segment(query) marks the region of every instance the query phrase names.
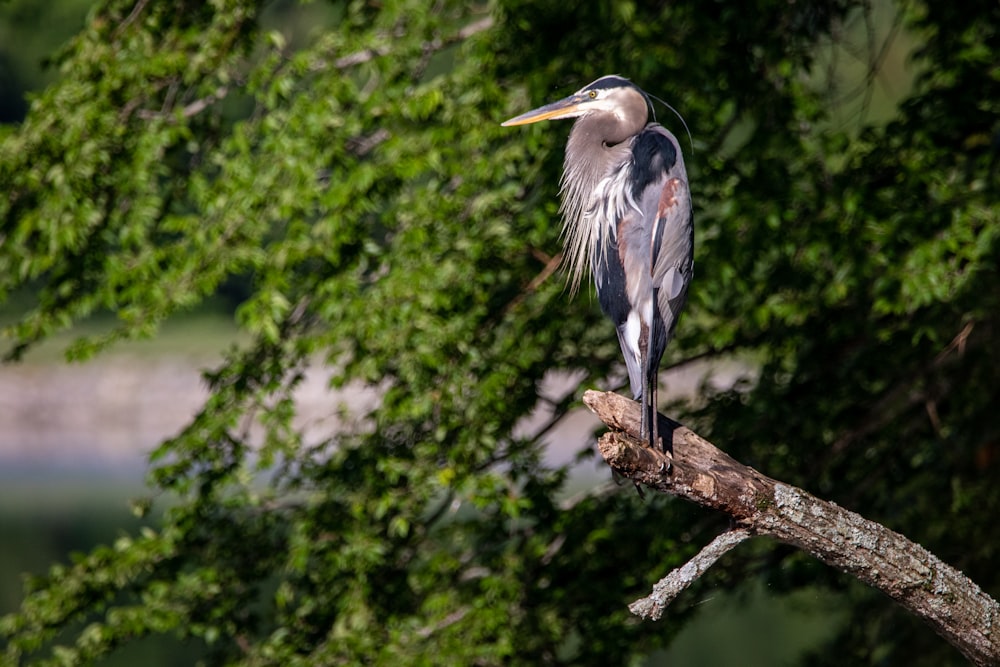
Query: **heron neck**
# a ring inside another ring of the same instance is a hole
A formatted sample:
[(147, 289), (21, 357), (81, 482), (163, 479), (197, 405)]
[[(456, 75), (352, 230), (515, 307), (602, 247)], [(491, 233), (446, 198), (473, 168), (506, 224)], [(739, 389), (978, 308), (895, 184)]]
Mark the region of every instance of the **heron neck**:
[(602, 180), (629, 159), (631, 142), (626, 140), (632, 135), (621, 136), (619, 128), (615, 127), (605, 119), (584, 116), (575, 122), (567, 143), (561, 186), (563, 222), (563, 231), (567, 246), (567, 258), (574, 290), (579, 286), (582, 275), (592, 264), (601, 234), (600, 221), (587, 213), (598, 209), (595, 199)]

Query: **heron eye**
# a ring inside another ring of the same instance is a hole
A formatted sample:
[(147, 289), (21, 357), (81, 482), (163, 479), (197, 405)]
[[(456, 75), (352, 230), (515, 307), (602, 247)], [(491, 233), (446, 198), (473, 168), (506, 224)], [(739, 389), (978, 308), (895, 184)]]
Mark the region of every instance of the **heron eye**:
[(589, 91), (589, 96), (591, 99), (595, 99), (597, 96), (597, 92), (593, 90)]

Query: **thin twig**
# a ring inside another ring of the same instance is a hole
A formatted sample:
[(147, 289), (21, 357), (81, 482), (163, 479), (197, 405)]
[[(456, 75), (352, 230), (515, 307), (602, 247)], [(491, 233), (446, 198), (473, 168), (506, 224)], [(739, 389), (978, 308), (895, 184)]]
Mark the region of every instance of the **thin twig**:
[(719, 535), (695, 556), (682, 566), (673, 570), (665, 577), (655, 584), (650, 595), (635, 601), (628, 607), (632, 613), (645, 619), (658, 620), (671, 602), (713, 565), (726, 553), (751, 536), (751, 532), (746, 529), (733, 529)]
[(554, 256), (549, 258), (548, 261), (542, 269), (526, 286), (523, 290), (508, 303), (503, 312), (505, 315), (516, 308), (531, 294), (554, 273), (562, 262), (562, 253), (559, 253)]
[(417, 635), (423, 639), (427, 639), (434, 634), (462, 620), (469, 612), (470, 607), (462, 607), (448, 615), (440, 621), (426, 626), (417, 630)]
[(951, 342), (937, 354), (931, 362), (898, 382), (884, 393), (873, 406), (865, 419), (858, 427), (843, 434), (829, 447), (832, 454), (840, 454), (856, 441), (896, 419), (906, 410), (931, 398), (923, 391), (914, 391), (914, 387), (919, 386), (919, 381), (942, 367), (953, 355), (959, 358), (963, 356), (976, 323), (974, 319), (964, 323), (962, 328), (953, 338)]
[(139, 0), (135, 5), (130, 13), (115, 30), (115, 38), (130, 25), (139, 15), (148, 3), (148, 0)]
[[(212, 93), (204, 97), (194, 101), (184, 106), (181, 110), (181, 115), (185, 118), (189, 118), (198, 114), (217, 102), (226, 97), (229, 91), (228, 86), (220, 86)], [(146, 109), (141, 109), (135, 114), (140, 118), (144, 120), (151, 120), (157, 118), (162, 118), (171, 115), (167, 110), (157, 111), (153, 111)]]
[[(492, 17), (488, 16), (465, 26), (452, 36), (445, 39), (437, 39), (429, 40), (422, 45), (422, 53), (434, 52), (452, 44), (462, 41), (480, 32), (487, 30), (492, 27), (494, 22)], [(384, 56), (390, 53), (392, 48), (388, 45), (365, 49), (333, 60), (334, 67), (338, 69), (345, 69), (368, 62), (378, 57)], [(314, 65), (314, 69), (325, 69), (324, 64), (321, 60)]]

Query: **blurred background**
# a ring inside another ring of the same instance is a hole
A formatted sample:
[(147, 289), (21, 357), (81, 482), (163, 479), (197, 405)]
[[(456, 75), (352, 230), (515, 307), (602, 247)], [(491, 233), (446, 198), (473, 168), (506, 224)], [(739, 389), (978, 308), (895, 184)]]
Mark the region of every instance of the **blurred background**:
[[(156, 525), (163, 507), (140, 519), (130, 510), (130, 499), (145, 497), (148, 455), (158, 444), (180, 432), (201, 408), (210, 393), (202, 373), (220, 363), (225, 349), (248, 342), (248, 336), (235, 322), (235, 311), (253, 290), (250, 278), (231, 277), (205, 302), (183, 314), (171, 316), (154, 340), (122, 343), (84, 363), (67, 363), (62, 352), (80, 334), (105, 327), (100, 317), (54, 337), (32, 350), (21, 362), (0, 368), (0, 615), (18, 609), (25, 576), (44, 574), (53, 563), (65, 562), (99, 544), (108, 544), (147, 525)], [(642, 660), (642, 665), (791, 665), (835, 636), (850, 622), (842, 591), (806, 586), (792, 592), (772, 591), (765, 577), (753, 577), (735, 586), (723, 585), (699, 596), (693, 618), (666, 648), (653, 651)], [(63, 43), (84, 26), (91, 4), (84, 0), (10, 0), (0, 3), (0, 123), (15, 125), (24, 120), (32, 94), (42, 90), (60, 76), (49, 61)], [(870, 21), (846, 24), (843, 44), (874, 42), (884, 45), (875, 82), (864, 59), (828, 46), (816, 59), (836, 67), (836, 82), (842, 92), (830, 118), (842, 127), (882, 126), (896, 118), (897, 104), (911, 89), (916, 73), (910, 65), (914, 39), (897, 25), (894, 3), (876, 1)], [(330, 404), (343, 405), (338, 420), (365, 413), (380, 400), (378, 391), (359, 382), (332, 390), (328, 375), (313, 372), (297, 387), (298, 423), (306, 429), (315, 421), (330, 429)], [(697, 400), (701, 392), (721, 393), (761, 371), (753, 356), (684, 366), (664, 375), (668, 401)], [(156, 639), (138, 643), (101, 665), (192, 665), (204, 648), (194, 641), (180, 645)], [(323, 4), (268, 3), (264, 23), (293, 41), (315, 26), (335, 20), (335, 12)], [(577, 409), (547, 436), (546, 462), (556, 465), (574, 461), (581, 444), (596, 427), (596, 421)], [(590, 458), (574, 465), (564, 498), (607, 480), (606, 470)], [(540, 393), (559, 403), (576, 388), (579, 376), (558, 372), (547, 375)], [(0, 324), (15, 322), (33, 300), (27, 291), (2, 304)], [(815, 69), (816, 84), (830, 73), (821, 65)], [(526, 434), (537, 428), (530, 418), (520, 426)]]

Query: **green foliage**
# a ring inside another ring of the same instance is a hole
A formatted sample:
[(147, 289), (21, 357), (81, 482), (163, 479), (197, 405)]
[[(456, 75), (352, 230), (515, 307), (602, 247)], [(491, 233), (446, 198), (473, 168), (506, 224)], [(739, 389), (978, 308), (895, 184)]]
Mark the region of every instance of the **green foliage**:
[[(563, 3), (470, 7), (463, 3), (336, 3), (307, 35), (278, 32), (253, 1), (140, 3), (105, 0), (59, 56), (60, 79), (34, 98), (24, 123), (0, 136), (0, 298), (33, 287), (38, 302), (7, 332), (10, 358), (96, 312), (113, 313), (112, 328), (72, 344), (68, 356), (82, 359), (119, 340), (153, 335), (165, 318), (200, 302), (236, 276), (251, 282), (236, 318), (252, 339), (205, 376), (213, 394), (185, 431), (154, 453), (150, 481), (174, 500), (160, 527), (100, 548), (34, 582), (20, 611), (0, 621), (10, 664), (85, 664), (141, 637), (164, 634), (204, 641), (211, 664), (623, 664), (667, 643), (676, 625), (635, 624), (624, 606), (718, 530), (722, 519), (664, 499), (640, 501), (630, 489), (601, 489), (561, 502), (567, 471), (543, 464), (543, 441), (515, 428), (542, 402), (538, 384), (549, 370), (583, 370), (581, 387), (605, 383), (619, 352), (592, 299), (569, 300), (548, 269), (558, 246), (556, 194), (564, 130), (558, 126), (505, 130), (498, 121), (608, 72), (622, 72), (682, 109), (698, 142), (688, 161), (697, 208), (698, 275), (671, 358), (745, 359), (761, 365), (754, 381), (712, 392), (690, 417), (737, 457), (891, 525), (939, 553), (995, 593), (997, 441), (997, 222), (997, 7), (983, 1), (976, 14), (934, 1), (901, 6), (927, 67), (891, 123), (858, 131), (829, 123), (827, 92), (814, 84), (817, 55), (868, 11), (861, 2), (792, 3), (758, 0), (753, 11), (689, 1), (654, 9), (629, 2), (595, 3), (568, 14)], [(955, 659), (950, 648), (919, 633), (882, 599), (848, 585), (856, 618), (836, 643), (857, 662)], [(307, 432), (295, 420), (294, 391), (309, 370), (332, 371), (335, 386), (377, 385), (382, 400), (354, 426)], [(781, 549), (768, 556), (730, 560), (711, 577), (722, 586), (755, 573), (789, 589), (804, 582), (846, 587), (838, 577)], [(556, 420), (575, 402), (573, 394), (551, 406)], [(671, 609), (676, 620), (691, 612), (691, 598)]]

